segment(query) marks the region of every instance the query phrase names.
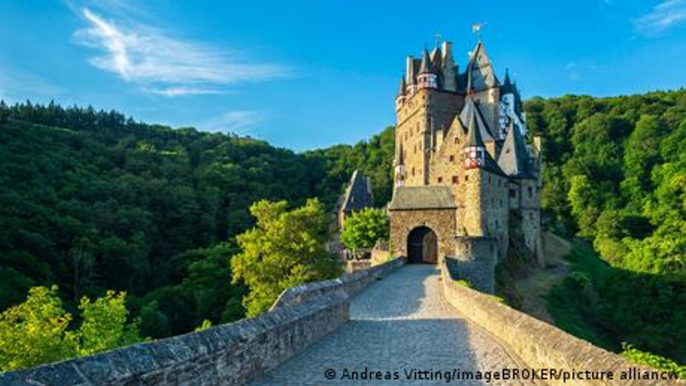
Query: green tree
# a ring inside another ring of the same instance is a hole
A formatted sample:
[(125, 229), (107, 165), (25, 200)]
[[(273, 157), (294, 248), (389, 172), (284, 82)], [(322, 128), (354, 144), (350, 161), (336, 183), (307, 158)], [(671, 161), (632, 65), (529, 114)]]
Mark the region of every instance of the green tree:
[(79, 329), (76, 334), (79, 340), (78, 355), (88, 355), (114, 348), (132, 344), (140, 340), (137, 323), (127, 324), (128, 311), (125, 305), (126, 292), (107, 291), (105, 296), (92, 301), (85, 297), (81, 299), (79, 307), (83, 320)]
[(168, 336), (171, 334), (168, 317), (160, 311), (159, 306), (157, 301), (153, 300), (145, 305), (141, 310), (140, 315), (140, 327), (141, 335), (144, 336), (154, 338), (160, 338)]
[(236, 237), (242, 252), (233, 257), (231, 262), (234, 283), (244, 282), (250, 291), (243, 301), (249, 317), (255, 316), (269, 309), (282, 291), (290, 287), (307, 282), (333, 278), (340, 274), (341, 268), (335, 257), (326, 250), (325, 245), (329, 238), (328, 228), (330, 220), (320, 202), (315, 199), (309, 199), (304, 206), (288, 211), (286, 201), (274, 202), (262, 200), (251, 205), (250, 212), (256, 219), (256, 226)]
[(72, 318), (70, 314), (65, 312), (58, 294), (57, 286), (49, 288), (43, 287), (34, 287), (30, 289), (28, 298), (24, 303), (11, 307), (0, 315), (0, 371), (10, 371), (30, 367), (71, 357), (76, 354), (75, 341), (68, 336), (67, 329)]
[(354, 213), (353, 215), (346, 219), (344, 228), (341, 234), (341, 240), (346, 247), (352, 250), (363, 248), (367, 249), (373, 248), (378, 240), (387, 240), (389, 236), (389, 222), (388, 217), (384, 210), (372, 208), (366, 208), (362, 210)]
[(125, 293), (121, 292), (108, 291), (106, 295), (92, 302), (85, 297), (81, 299), (79, 309), (83, 320), (77, 330), (68, 330), (72, 316), (63, 309), (56, 285), (50, 288), (42, 287), (34, 287), (30, 289), (28, 298), (24, 303), (10, 308), (0, 315), (0, 371), (9, 371), (25, 368), (78, 356), (87, 355), (134, 343), (140, 340), (136, 324), (126, 324), (128, 312), (125, 306)]

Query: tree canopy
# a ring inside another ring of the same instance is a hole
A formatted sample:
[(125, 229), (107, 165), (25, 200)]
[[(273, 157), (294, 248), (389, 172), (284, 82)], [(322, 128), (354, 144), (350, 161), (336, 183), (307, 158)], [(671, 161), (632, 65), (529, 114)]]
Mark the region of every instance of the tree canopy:
[(362, 248), (367, 249), (372, 249), (379, 240), (388, 240), (389, 234), (389, 219), (384, 209), (366, 208), (360, 211), (355, 212), (345, 220), (345, 224), (341, 236), (341, 240), (348, 249), (354, 250)]
[(575, 265), (593, 278), (590, 287), (584, 289), (570, 281), (564, 297), (555, 297), (555, 301), (573, 304), (572, 297), (583, 299), (575, 306), (575, 311), (586, 316), (588, 326), (613, 343), (610, 348), (619, 350), (621, 342), (628, 342), (634, 350), (643, 349), (686, 362), (686, 347), (681, 343), (686, 339), (686, 188), (686, 90), (607, 98), (594, 98), (587, 96), (567, 96), (549, 99), (534, 98), (525, 104), (531, 133), (543, 133), (545, 159), (542, 204), (548, 226), (567, 236), (577, 236), (591, 243), (607, 266), (593, 264), (592, 259), (578, 258)]
[(256, 220), (256, 226), (236, 237), (242, 252), (232, 258), (233, 279), (235, 283), (242, 281), (248, 286), (249, 292), (243, 302), (249, 316), (255, 316), (269, 309), (283, 290), (303, 283), (334, 278), (341, 273), (341, 267), (336, 257), (326, 250), (326, 244), (329, 239), (330, 218), (319, 201), (311, 198), (304, 206), (288, 211), (286, 201), (272, 202), (264, 200), (257, 202), (250, 207), (250, 211)]

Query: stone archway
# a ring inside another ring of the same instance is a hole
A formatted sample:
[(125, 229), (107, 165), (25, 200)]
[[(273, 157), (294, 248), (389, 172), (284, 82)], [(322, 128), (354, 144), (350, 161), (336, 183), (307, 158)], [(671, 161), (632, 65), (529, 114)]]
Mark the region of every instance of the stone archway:
[(434, 231), (425, 226), (421, 226), (414, 229), (408, 234), (407, 243), (407, 257), (409, 263), (421, 263), (436, 264), (438, 260), (438, 238)]

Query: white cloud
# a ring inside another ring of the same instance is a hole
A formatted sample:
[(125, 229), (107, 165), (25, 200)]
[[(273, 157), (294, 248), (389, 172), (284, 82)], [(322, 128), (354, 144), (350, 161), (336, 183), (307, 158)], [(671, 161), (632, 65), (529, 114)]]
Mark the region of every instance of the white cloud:
[(176, 96), (185, 95), (209, 95), (224, 94), (229, 92), (220, 90), (204, 88), (182, 87), (169, 87), (167, 88), (144, 88), (144, 90), (154, 94), (172, 97)]
[(227, 133), (232, 132), (241, 135), (254, 135), (253, 130), (264, 120), (265, 112), (252, 110), (236, 110), (234, 111), (230, 111), (208, 120), (198, 126), (202, 129), (211, 132), (222, 132)]
[(670, 28), (681, 23), (686, 22), (686, 0), (664, 0), (654, 7), (651, 12), (641, 17), (635, 21), (636, 30), (640, 33), (647, 36), (654, 36), (665, 32)]
[(289, 70), (283, 66), (248, 62), (235, 53), (202, 43), (187, 41), (171, 37), (163, 31), (149, 26), (132, 22), (128, 20), (110, 20), (87, 8), (82, 8), (81, 13), (90, 26), (76, 31), (75, 36), (77, 43), (102, 51), (99, 55), (90, 58), (90, 63), (96, 67), (116, 74), (124, 80), (140, 85), (145, 90), (168, 96), (219, 93), (225, 86), (239, 82), (265, 80), (289, 75)]

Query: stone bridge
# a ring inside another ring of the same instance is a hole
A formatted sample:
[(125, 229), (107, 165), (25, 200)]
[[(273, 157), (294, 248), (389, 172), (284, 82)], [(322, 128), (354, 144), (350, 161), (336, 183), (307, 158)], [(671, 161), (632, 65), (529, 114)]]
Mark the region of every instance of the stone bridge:
[[(446, 385), (684, 385), (684, 381), (664, 380), (624, 380), (619, 378), (622, 371), (649, 372), (653, 370), (631, 364), (618, 355), (605, 351), (500, 303), (491, 297), (454, 282), (448, 266), (424, 265), (405, 265), (403, 259), (394, 261), (336, 280), (303, 285), (285, 291), (270, 311), (258, 317), (158, 341), (139, 344), (92, 356), (0, 375), (0, 385), (90, 386), (103, 385)], [(526, 369), (549, 369), (568, 372), (575, 380), (551, 379), (541, 380), (496, 378), (509, 371)], [(614, 372), (614, 380), (579, 380), (579, 372)]]
[[(351, 300), (350, 321), (303, 352), (270, 372), (251, 385), (320, 385), (324, 384), (395, 385), (408, 383), (419, 385), (446, 385), (446, 380), (419, 380), (411, 382), (405, 380), (404, 370), (441, 370), (488, 371), (493, 369), (522, 367), (523, 362), (504, 348), (495, 338), (456, 312), (444, 299), (440, 273), (436, 266), (413, 264), (402, 268), (364, 291)], [(399, 380), (345, 380), (344, 370), (362, 373), (366, 368), (371, 371), (398, 372)], [(460, 385), (485, 385), (485, 382), (474, 380), (455, 382)], [(327, 381), (324, 373), (333, 369), (336, 375), (335, 380)], [(524, 382), (508, 382), (509, 385), (524, 385)]]

